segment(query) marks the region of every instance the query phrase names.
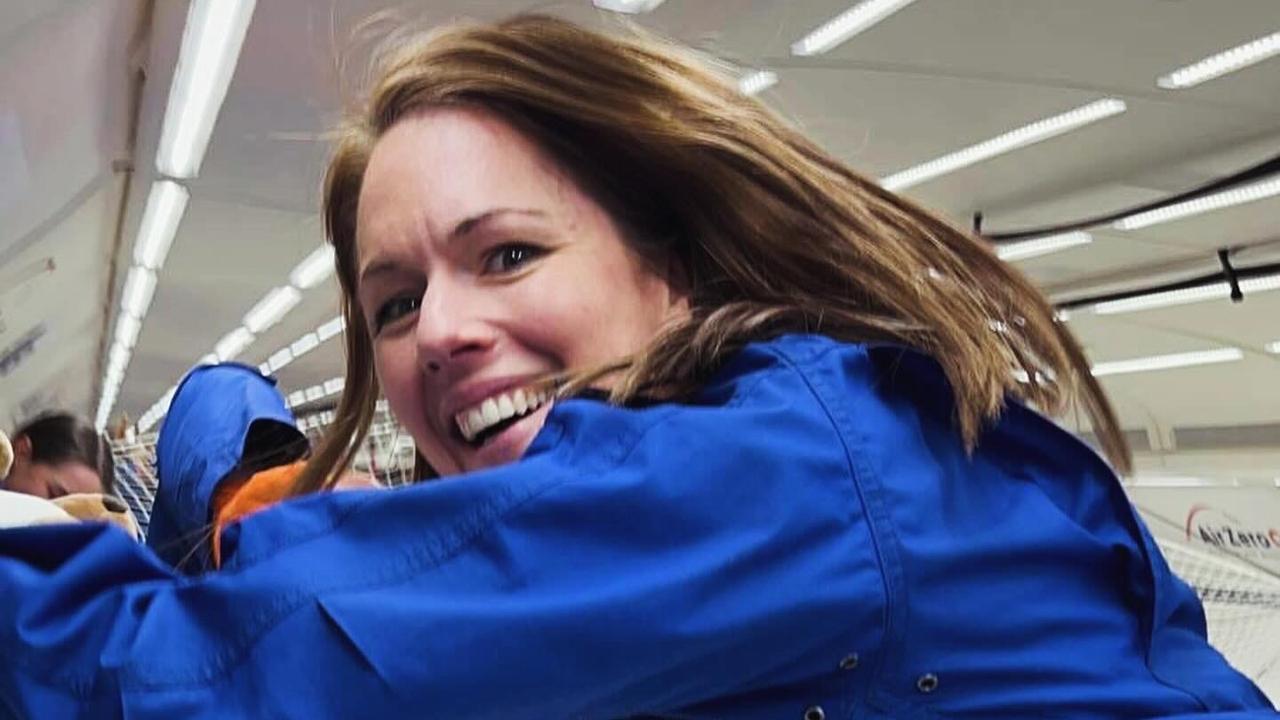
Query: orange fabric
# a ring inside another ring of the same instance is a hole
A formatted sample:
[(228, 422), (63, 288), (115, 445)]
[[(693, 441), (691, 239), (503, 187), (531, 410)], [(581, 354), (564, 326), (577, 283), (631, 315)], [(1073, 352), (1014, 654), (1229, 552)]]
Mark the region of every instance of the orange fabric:
[(215, 567), (220, 567), (220, 544), (221, 532), (225, 526), (285, 499), (294, 480), (305, 466), (305, 461), (299, 461), (291, 464), (275, 467), (255, 474), (241, 482), (225, 482), (216, 490), (213, 498), (214, 512), (214, 526), (212, 552)]

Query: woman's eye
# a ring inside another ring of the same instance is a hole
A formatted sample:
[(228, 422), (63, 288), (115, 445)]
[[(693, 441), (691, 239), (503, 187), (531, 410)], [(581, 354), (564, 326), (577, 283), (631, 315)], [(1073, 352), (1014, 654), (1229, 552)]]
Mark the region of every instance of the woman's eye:
[(544, 253), (541, 249), (531, 245), (523, 244), (507, 244), (494, 249), (486, 258), (484, 269), (486, 273), (502, 273), (511, 272)]
[(421, 301), (420, 297), (414, 296), (400, 296), (388, 300), (379, 307), (375, 315), (375, 334), (381, 331), (385, 326), (411, 314), (417, 310)]

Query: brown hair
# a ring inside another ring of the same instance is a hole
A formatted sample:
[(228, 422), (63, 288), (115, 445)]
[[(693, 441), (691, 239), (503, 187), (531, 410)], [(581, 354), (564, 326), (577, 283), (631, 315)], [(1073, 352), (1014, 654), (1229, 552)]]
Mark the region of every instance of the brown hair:
[(114, 488), (114, 460), (109, 442), (88, 423), (74, 415), (62, 412), (50, 412), (39, 416), (23, 425), (14, 432), (13, 439), (27, 438), (31, 445), (31, 461), (53, 465), (68, 462), (78, 462), (94, 470), (99, 476), (103, 492), (110, 494)]
[(533, 139), (629, 230), (630, 240), (666, 251), (680, 263), (690, 293), (691, 317), (662, 331), (645, 350), (605, 370), (580, 373), (564, 387), (572, 390), (613, 371), (612, 399), (619, 402), (642, 392), (674, 397), (694, 388), (729, 355), (747, 342), (799, 330), (852, 341), (888, 340), (918, 349), (940, 362), (954, 393), (958, 430), (970, 448), (1010, 395), (1055, 414), (1075, 400), (1083, 406), (1111, 462), (1124, 473), (1131, 459), (1114, 415), (1080, 348), (1043, 297), (1020, 272), (998, 259), (985, 242), (856, 173), (697, 61), (685, 50), (638, 34), (616, 37), (587, 30), (557, 18), (526, 15), (495, 23), (452, 25), (399, 48), (383, 60), (366, 108), (345, 127), (328, 169), (324, 191), (325, 230), (334, 247), (346, 324), (347, 383), (328, 436), (294, 489), (303, 493), (327, 486), (350, 461), (368, 429), (378, 392), (370, 335), (356, 301), (356, 216), (362, 180), (374, 143), (398, 120), (428, 107), (478, 107), (506, 121)]

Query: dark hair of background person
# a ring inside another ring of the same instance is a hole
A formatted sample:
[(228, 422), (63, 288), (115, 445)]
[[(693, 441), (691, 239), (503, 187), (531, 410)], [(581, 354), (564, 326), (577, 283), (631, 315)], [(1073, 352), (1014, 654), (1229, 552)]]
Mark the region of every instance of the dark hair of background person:
[(109, 442), (88, 423), (72, 414), (61, 412), (54, 412), (40, 415), (17, 429), (12, 436), (14, 440), (25, 437), (30, 441), (32, 450), (32, 462), (51, 464), (59, 464), (67, 462), (79, 462), (96, 471), (99, 475), (104, 493), (112, 493), (114, 486), (114, 462)]

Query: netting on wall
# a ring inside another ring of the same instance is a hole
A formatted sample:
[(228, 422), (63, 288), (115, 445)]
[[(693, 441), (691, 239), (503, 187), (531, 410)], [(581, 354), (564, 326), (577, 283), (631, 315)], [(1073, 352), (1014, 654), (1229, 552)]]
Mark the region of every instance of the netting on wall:
[(1275, 700), (1280, 700), (1277, 691), (1280, 687), (1280, 578), (1261, 568), (1255, 567), (1246, 560), (1207, 546), (1203, 549), (1173, 542), (1161, 541), (1160, 546), (1173, 571), (1194, 587), (1204, 606), (1210, 642), (1239, 670), (1257, 682)]

